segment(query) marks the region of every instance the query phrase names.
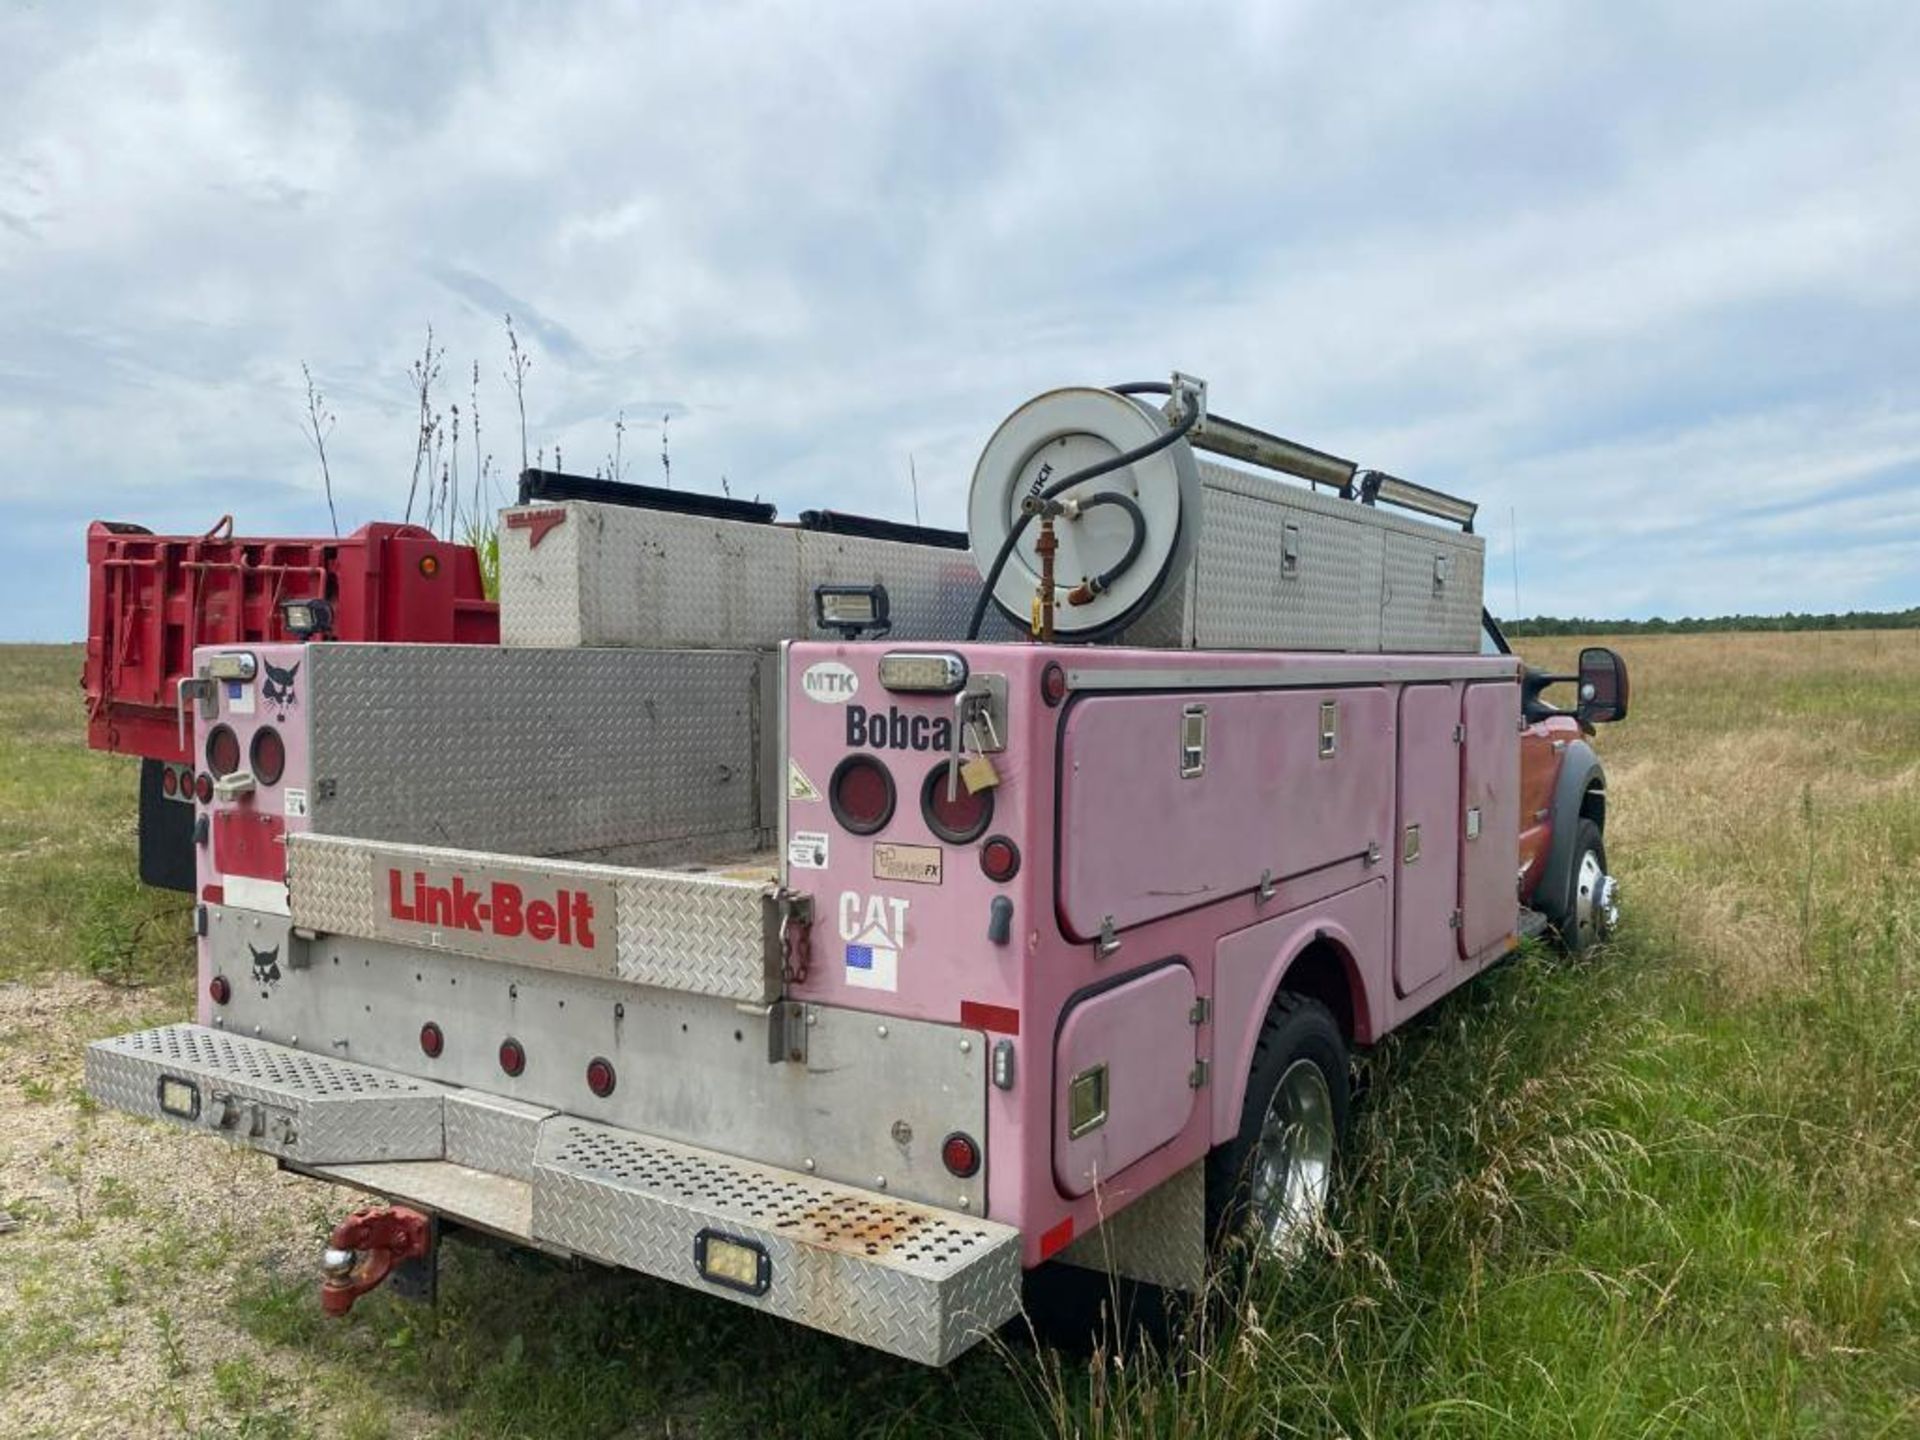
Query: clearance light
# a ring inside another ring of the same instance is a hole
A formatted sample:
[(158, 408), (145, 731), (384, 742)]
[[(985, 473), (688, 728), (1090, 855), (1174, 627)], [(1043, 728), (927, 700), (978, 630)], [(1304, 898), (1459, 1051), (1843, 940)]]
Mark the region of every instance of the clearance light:
[(418, 568), (422, 576), (430, 579), (437, 575), (439, 568), (439, 559), (435, 556), (430, 554), (421, 557)]
[(440, 1058), (444, 1048), (444, 1035), (440, 1027), (435, 1022), (428, 1022), (421, 1027), (419, 1041), (422, 1052), (430, 1059)]
[(291, 635), (300, 638), (332, 630), (334, 622), (332, 603), (321, 598), (283, 600), (280, 605), (283, 628)]
[(212, 776), (202, 771), (194, 782), (194, 795), (202, 805), (210, 804), (214, 796), (214, 782)]
[(884, 634), (891, 628), (888, 593), (881, 584), (863, 585), (821, 584), (814, 587), (815, 624), (822, 630), (837, 630), (845, 639), (854, 640), (869, 630), (876, 637)]
[(877, 667), (879, 683), (890, 692), (951, 694), (959, 691), (965, 684), (968, 674), (967, 662), (960, 654), (949, 652), (918, 652), (894, 651), (881, 657)]
[(521, 1043), (511, 1037), (501, 1042), (498, 1052), (499, 1067), (510, 1077), (517, 1077), (522, 1074), (526, 1066), (526, 1053)]
[(163, 794), (168, 797), (175, 797), (179, 791), (179, 772), (170, 765), (163, 768), (161, 779), (161, 786)]
[(695, 1236), (695, 1256), (697, 1270), (703, 1278), (713, 1283), (754, 1295), (764, 1295), (770, 1287), (772, 1275), (771, 1260), (765, 1250), (755, 1243), (729, 1236), (710, 1229), (703, 1229)]
[(232, 995), (231, 982), (223, 975), (215, 975), (210, 981), (208, 987), (209, 996), (216, 1004), (224, 1006), (229, 1003)]
[(1020, 865), (1020, 852), (1012, 840), (1004, 836), (993, 836), (981, 847), (980, 862), (983, 873), (990, 879), (999, 883), (1010, 881), (1018, 872)]
[(958, 1178), (969, 1178), (976, 1174), (980, 1167), (980, 1154), (976, 1141), (962, 1132), (953, 1132), (943, 1142), (941, 1152), (943, 1162), (951, 1174)]
[(586, 1076), (589, 1089), (596, 1097), (605, 1098), (614, 1091), (617, 1081), (616, 1072), (611, 1062), (601, 1057), (596, 1057), (587, 1065)]
[(1056, 662), (1051, 662), (1044, 668), (1041, 679), (1041, 692), (1044, 703), (1050, 708), (1056, 707), (1065, 699), (1068, 689), (1066, 675), (1062, 666)]
[(229, 652), (214, 655), (208, 662), (207, 674), (213, 679), (225, 681), (251, 681), (256, 672), (256, 659), (250, 652)]

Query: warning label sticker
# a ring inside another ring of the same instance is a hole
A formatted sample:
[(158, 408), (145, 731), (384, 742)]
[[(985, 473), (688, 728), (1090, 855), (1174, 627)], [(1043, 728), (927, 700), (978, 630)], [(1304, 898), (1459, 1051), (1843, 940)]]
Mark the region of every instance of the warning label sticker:
[(828, 833), (799, 831), (792, 834), (788, 844), (788, 861), (790, 868), (821, 869), (828, 865), (830, 840)]
[(822, 797), (820, 792), (794, 760), (788, 759), (788, 796), (789, 800), (819, 801)]

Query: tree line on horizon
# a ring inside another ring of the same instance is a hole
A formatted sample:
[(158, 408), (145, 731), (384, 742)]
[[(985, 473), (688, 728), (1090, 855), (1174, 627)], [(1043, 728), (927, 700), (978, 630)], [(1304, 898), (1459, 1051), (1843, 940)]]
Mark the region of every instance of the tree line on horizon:
[(1791, 612), (1779, 615), (1734, 615), (1669, 619), (1657, 616), (1644, 620), (1574, 618), (1545, 615), (1500, 622), (1503, 633), (1511, 637), (1734, 632), (1774, 632), (1909, 629), (1920, 628), (1920, 606), (1897, 611), (1861, 611), (1814, 613)]

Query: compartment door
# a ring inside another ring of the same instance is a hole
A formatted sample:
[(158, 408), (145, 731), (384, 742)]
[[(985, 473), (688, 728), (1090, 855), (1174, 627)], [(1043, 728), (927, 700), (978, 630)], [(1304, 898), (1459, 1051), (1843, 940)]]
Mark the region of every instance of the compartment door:
[(1128, 1166), (1176, 1137), (1187, 1125), (1197, 1101), (1191, 1078), (1196, 1059), (1196, 1031), (1190, 1015), (1197, 995), (1191, 971), (1177, 962), (1090, 996), (1068, 1009), (1056, 1050), (1053, 1148), (1055, 1177), (1063, 1193), (1077, 1197), (1107, 1183)]
[(1453, 684), (1407, 685), (1401, 693), (1397, 764), (1398, 826), (1392, 842), (1395, 873), (1395, 985), (1399, 994), (1408, 995), (1437, 980), (1455, 963), (1459, 851), (1460, 757), (1454, 733), (1461, 709)]
[(1461, 959), (1472, 959), (1509, 938), (1516, 927), (1519, 812), (1519, 690), (1516, 683), (1470, 683), (1465, 689), (1460, 710), (1465, 739), (1461, 760), (1461, 843), (1458, 948)]

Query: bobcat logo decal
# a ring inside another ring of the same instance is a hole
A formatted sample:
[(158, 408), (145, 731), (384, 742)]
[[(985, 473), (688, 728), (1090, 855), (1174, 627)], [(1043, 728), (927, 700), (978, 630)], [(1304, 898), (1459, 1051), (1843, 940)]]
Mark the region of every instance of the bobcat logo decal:
[(295, 683), (300, 664), (296, 663), (283, 669), (268, 663), (264, 665), (265, 677), (261, 691), (263, 699), (278, 711), (278, 718), (284, 721), (289, 710), (296, 700)]
[(281, 977), (281, 972), (277, 963), (278, 946), (264, 951), (254, 947), (249, 943), (253, 964), (253, 975), (256, 982), (270, 985), (278, 982)]

